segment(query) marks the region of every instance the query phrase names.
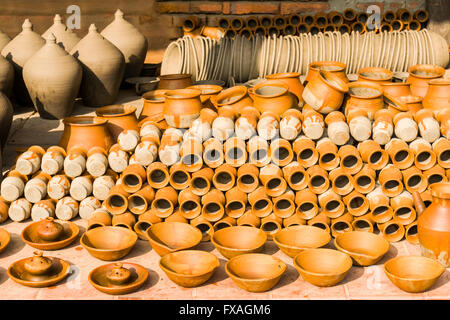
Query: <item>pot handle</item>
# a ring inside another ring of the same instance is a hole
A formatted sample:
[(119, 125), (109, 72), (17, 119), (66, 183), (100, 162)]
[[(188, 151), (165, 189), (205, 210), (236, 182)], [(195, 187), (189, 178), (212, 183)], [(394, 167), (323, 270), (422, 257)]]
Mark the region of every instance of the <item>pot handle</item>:
[(415, 190), (412, 194), (414, 205), (418, 214), (419, 215), (420, 215), (425, 211), (426, 207), (423, 201), (420, 196), (420, 194), (416, 191)]

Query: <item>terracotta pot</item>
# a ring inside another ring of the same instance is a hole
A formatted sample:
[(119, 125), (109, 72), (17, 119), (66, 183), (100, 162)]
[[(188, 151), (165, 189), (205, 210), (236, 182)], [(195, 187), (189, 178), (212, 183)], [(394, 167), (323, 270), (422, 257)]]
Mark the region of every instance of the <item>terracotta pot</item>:
[(128, 209), (134, 214), (140, 215), (147, 211), (151, 204), (155, 196), (155, 192), (150, 185), (147, 185), (138, 191), (132, 194), (128, 198)]
[(326, 232), (330, 233), (330, 229), (329, 227), (331, 220), (326, 215), (321, 212), (318, 215), (311, 219), (307, 221), (307, 225), (314, 226), (322, 229), (328, 231)]
[(119, 134), (124, 130), (130, 130), (139, 131), (138, 126), (138, 121), (136, 117), (136, 107), (129, 105), (121, 105), (112, 105), (103, 107), (96, 109), (96, 115), (107, 120), (107, 126), (114, 140), (117, 141)]
[(183, 89), (193, 85), (192, 79), (190, 74), (165, 74), (167, 75), (162, 75), (159, 77), (160, 81), (158, 85), (158, 89), (164, 89), (168, 90)]
[(314, 141), (304, 136), (301, 136), (295, 140), (293, 144), (293, 149), (297, 156), (297, 162), (301, 165), (306, 168), (310, 167), (317, 163), (319, 156)]
[(407, 96), (411, 95), (410, 85), (409, 83), (399, 82), (383, 82), (385, 83), (380, 83), (383, 89), (383, 94), (388, 94), (395, 97)]
[(206, 165), (211, 168), (216, 168), (220, 166), (223, 162), (224, 161), (223, 150), (223, 145), (220, 140), (219, 140), (215, 138), (210, 138), (203, 143), (203, 160)]
[(49, 28), (42, 34), (42, 38), (46, 39), (52, 33), (56, 39), (56, 43), (69, 53), (75, 45), (81, 40), (76, 34), (63, 23), (60, 14), (55, 14), (53, 21), (53, 25)]
[(201, 207), (200, 196), (194, 194), (192, 189), (188, 188), (183, 190), (179, 193), (178, 200), (180, 207), (180, 213), (184, 218), (189, 219), (193, 219), (201, 214)]
[(0, 56), (0, 91), (1, 91), (7, 96), (11, 96), (14, 82), (14, 69), (11, 63), (6, 59), (2, 56)]
[(79, 204), (77, 200), (70, 196), (66, 196), (58, 201), (56, 205), (55, 214), (58, 219), (68, 221), (74, 218), (78, 215), (79, 211)]
[(374, 170), (380, 170), (386, 166), (389, 160), (389, 157), (386, 151), (376, 142), (372, 140), (367, 140), (358, 144), (357, 148), (360, 154), (363, 161), (370, 167)]
[(47, 193), (49, 197), (53, 199), (58, 200), (69, 194), (70, 186), (70, 182), (69, 178), (65, 175), (54, 175), (49, 181), (47, 185)]
[(295, 72), (288, 72), (284, 73), (280, 73), (268, 75), (265, 76), (266, 79), (273, 80), (278, 80), (283, 82), (287, 84), (290, 92), (296, 96), (298, 100), (298, 105), (301, 106), (303, 105), (302, 93), (304, 88), (300, 80), (300, 74)]
[(259, 229), (261, 221), (260, 218), (253, 214), (251, 210), (249, 210), (246, 212), (241, 216), (237, 219), (237, 225), (240, 226), (245, 226), (252, 227), (258, 229)]
[(354, 185), (355, 190), (363, 194), (366, 194), (370, 192), (375, 188), (376, 184), (376, 172), (366, 164), (364, 164), (363, 168), (353, 177)]
[(200, 90), (201, 92), (200, 99), (203, 105), (208, 108), (215, 109), (215, 108), (210, 100), (213, 97), (217, 96), (223, 89), (223, 87), (216, 85), (199, 84), (191, 86), (190, 86), (185, 89), (189, 89)]
[(259, 252), (262, 250), (267, 239), (266, 235), (262, 230), (247, 226), (234, 226), (232, 227), (226, 228), (216, 231), (211, 239), (211, 241), (220, 253), (225, 257), (229, 259), (241, 255)]
[(387, 144), (386, 143), (385, 149), (388, 153), (394, 166), (400, 169), (407, 169), (413, 164), (414, 160), (414, 156), (413, 152), (409, 149), (408, 145), (402, 140), (394, 138)]
[(344, 145), (349, 141), (350, 137), (350, 131), (349, 127), (346, 122), (346, 119), (344, 114), (338, 111), (333, 111), (327, 115), (324, 121), (327, 126), (327, 134), (329, 138), (334, 144), (339, 145)]
[(418, 128), (417, 124), (414, 120), (412, 115), (408, 112), (400, 112), (394, 116), (393, 120), (395, 128), (394, 131), (398, 138), (405, 142), (410, 142), (414, 140), (418, 135)]
[(118, 144), (114, 144), (109, 150), (108, 158), (108, 162), (109, 166), (114, 172), (119, 173), (123, 172), (126, 168), (128, 166), (129, 160), (129, 154), (121, 149), (119, 145)]
[(445, 174), (445, 170), (440, 166), (436, 165), (431, 168), (427, 170), (423, 171), (423, 175), (426, 180), (427, 180), (429, 186), (430, 185), (434, 183), (445, 182), (449, 181)]
[(349, 194), (344, 197), (343, 196), (343, 201), (346, 206), (349, 213), (350, 214), (357, 217), (366, 214), (369, 209), (369, 202), (366, 197), (362, 194), (354, 190)]
[(450, 160), (449, 156), (450, 152), (450, 141), (444, 138), (440, 138), (434, 142), (432, 146), (433, 146), (433, 150), (436, 155), (438, 163), (441, 167), (446, 169), (450, 168)]
[(105, 206), (110, 213), (114, 215), (117, 214), (121, 214), (125, 212), (127, 210), (128, 206), (128, 199), (130, 195), (129, 193), (124, 190), (122, 185), (117, 185), (111, 188), (108, 196), (105, 201)]
[(155, 212), (156, 215), (161, 218), (166, 218), (172, 214), (178, 201), (178, 195), (175, 189), (169, 186), (165, 187), (157, 190), (153, 201), (151, 207)]
[(227, 191), (229, 190), (234, 186), (236, 178), (236, 174), (237, 172), (235, 168), (228, 164), (223, 164), (216, 168), (213, 176), (212, 181), (215, 187), (219, 190), (223, 191)]
[[(351, 108), (347, 109), (346, 107), (346, 116), (349, 129), (351, 136), (357, 141), (364, 141), (370, 138), (371, 134), (372, 134), (371, 129), (371, 120), (373, 116), (373, 113), (368, 111), (364, 109)], [(378, 132), (375, 132), (375, 138), (380, 141)], [(387, 130), (389, 128), (382, 128)]]
[(393, 77), (393, 73), (389, 70), (384, 68), (374, 67), (367, 67), (369, 68), (364, 68), (360, 69), (357, 71), (358, 77), (358, 81), (362, 80), (365, 81), (376, 82), (377, 84), (386, 83), (392, 82)]
[(251, 193), (258, 187), (259, 181), (259, 169), (255, 165), (248, 163), (244, 163), (237, 171), (237, 175), (236, 184), (237, 188), (243, 192), (247, 193)]
[(418, 96), (425, 98), (428, 91), (428, 84), (431, 79), (442, 78), (446, 70), (439, 66), (427, 64), (418, 64), (410, 67), (408, 71), (409, 76), (406, 82), (410, 84), (410, 88), (413, 95)]
[(319, 204), (322, 209), (322, 213), (328, 217), (332, 219), (337, 218), (344, 214), (345, 209), (345, 205), (341, 199), (341, 196), (335, 193), (331, 188), (324, 193), (318, 196), (318, 200)]
[(424, 95), (423, 104), (424, 108), (432, 110), (436, 115), (436, 113), (450, 108), (450, 79), (433, 79), (428, 82), (428, 89), (425, 96)]
[(266, 234), (269, 240), (272, 240), (273, 236), (282, 229), (282, 219), (276, 216), (273, 213), (261, 219), (261, 222), (260, 229), (264, 231)]
[(207, 220), (201, 215), (191, 220), (190, 221), (189, 223), (193, 226), (200, 230), (202, 237), (201, 241), (204, 242), (209, 242), (212, 237), (215, 231), (213, 226), (211, 222)]
[(201, 198), (202, 208), (202, 217), (211, 222), (214, 222), (220, 220), (224, 216), (225, 212), (225, 197), (222, 191), (218, 189), (212, 189)]
[(102, 204), (101, 201), (93, 196), (88, 196), (80, 202), (79, 207), (79, 215), (84, 219), (88, 220), (95, 211), (102, 208)]
[(15, 169), (20, 173), (24, 175), (30, 175), (36, 173), (40, 169), (42, 156), (44, 155), (45, 151), (42, 147), (38, 146), (32, 146), (24, 152), (17, 157)]
[(440, 136), (440, 126), (438, 120), (435, 119), (431, 110), (425, 109), (417, 111), (414, 115), (414, 119), (417, 123), (419, 128), (419, 132), (423, 139), (431, 143), (437, 140)]
[(200, 91), (191, 89), (179, 89), (175, 90), (170, 90), (165, 93), (164, 116), (168, 124), (171, 126), (179, 128), (188, 128), (195, 119), (199, 117), (202, 106), (200, 99)]
[(330, 182), (327, 171), (326, 171), (318, 165), (315, 165), (311, 167), (305, 172), (307, 172), (310, 178), (308, 182), (308, 187), (312, 192), (316, 194), (320, 194), (324, 192), (329, 189), (330, 183)]
[(121, 184), (124, 191), (130, 193), (134, 193), (140, 190), (142, 186), (146, 181), (146, 173), (145, 168), (138, 164), (131, 164), (123, 171), (122, 176), (122, 180)]
[(142, 98), (144, 102), (142, 111), (139, 118), (152, 120), (157, 122), (164, 119), (163, 111), (165, 100), (164, 94), (167, 90), (156, 90), (152, 91), (149, 91), (143, 94)]
[(247, 159), (247, 154), (245, 141), (236, 137), (230, 137), (224, 144), (224, 150), (225, 162), (230, 165), (234, 167), (239, 167), (246, 163)]
[(253, 106), (257, 109), (262, 113), (266, 111), (271, 111), (278, 115), (280, 115), (290, 108), (294, 108), (297, 104), (294, 95), (289, 92), (289, 86), (284, 82), (280, 80), (266, 80), (249, 89), (250, 96), (253, 100)]
[(349, 81), (346, 74), (346, 66), (344, 63), (335, 61), (315, 61), (308, 65), (308, 72), (306, 76), (305, 83), (305, 87), (306, 84), (319, 76), (319, 71), (324, 70), (332, 73), (339, 77), (344, 82), (348, 83)]
[(237, 219), (233, 218), (228, 216), (214, 223), (214, 230), (217, 231), (226, 228), (234, 226), (236, 226), (237, 222)]
[(266, 217), (267, 216), (272, 212), (273, 204), (271, 200), (267, 194), (264, 187), (258, 187), (255, 191), (251, 192), (248, 196), (248, 201), (252, 208), (252, 213), (256, 216), (260, 218)]
[(96, 210), (91, 216), (88, 220), (88, 224), (87, 229), (88, 230), (98, 227), (110, 226), (112, 225), (112, 221), (111, 217), (107, 211), (105, 210)]
[(279, 139), (272, 140), (271, 143), (270, 148), (271, 156), (273, 163), (279, 166), (283, 167), (291, 163), (294, 157), (294, 153), (292, 149), (291, 144), (287, 140), (277, 138)]
[(28, 18), (25, 20), (22, 26), (22, 32), (20, 33), (7, 44), (3, 48), (0, 54), (4, 57), (11, 63), (15, 70), (14, 81), (14, 86), (13, 88), (15, 96), (21, 104), (26, 105), (31, 104), (31, 100), (25, 85), (22, 74), (22, 70), (26, 62), (45, 44), (45, 40), (40, 35), (33, 31), (33, 26)]
[(226, 106), (230, 106), (238, 116), (243, 108), (249, 106), (253, 106), (253, 101), (248, 94), (248, 89), (244, 86), (236, 86), (226, 89), (221, 92), (215, 97), (210, 100), (220, 111), (220, 107)]
[(388, 165), (380, 171), (378, 178), (380, 184), (383, 192), (389, 197), (393, 197), (399, 194), (403, 191), (402, 175), (399, 169), (393, 165)]
[(24, 190), (24, 195), (26, 199), (32, 203), (36, 203), (46, 197), (47, 193), (47, 184), (51, 177), (51, 176), (39, 170), (26, 184)]
[(331, 231), (331, 235), (336, 238), (338, 235), (344, 233), (353, 231), (353, 227), (352, 223), (354, 219), (354, 217), (348, 212), (337, 218), (331, 219), (330, 229)]
[(238, 218), (244, 214), (247, 201), (247, 194), (236, 187), (234, 187), (226, 192), (225, 195), (226, 200), (225, 211), (228, 216), (234, 218)]
[(282, 119), (280, 122), (280, 136), (287, 140), (293, 140), (300, 134), (303, 119), (303, 115), (299, 110), (295, 109), (289, 109), (282, 114)]
[(260, 116), (260, 112), (256, 108), (252, 107), (246, 107), (241, 110), (241, 116), (236, 120), (235, 125), (235, 132), (237, 137), (243, 140), (247, 140), (256, 135), (257, 124)]
[(392, 219), (393, 215), (393, 211), (390, 205), (389, 199), (384, 193), (380, 187), (378, 187), (373, 191), (366, 196), (369, 202), (370, 214), (370, 218), (373, 222), (380, 223), (384, 223)]
[(324, 138), (316, 142), (316, 148), (319, 153), (319, 166), (328, 171), (332, 170), (339, 166), (340, 160), (337, 154), (338, 150), (337, 146), (328, 138)]
[(113, 215), (112, 220), (112, 225), (118, 227), (123, 227), (132, 230), (136, 222), (136, 218), (133, 214), (129, 212), (125, 212), (125, 213), (117, 215)]
[(183, 132), (178, 129), (170, 127), (164, 131), (164, 133), (161, 139), (161, 143), (158, 150), (159, 154), (159, 158), (161, 162), (167, 166), (170, 166), (176, 163), (180, 160), (179, 154), (181, 146), (181, 143), (183, 139)]
[(306, 188), (307, 184), (308, 184), (309, 176), (303, 168), (298, 162), (294, 161), (289, 164), (282, 169), (283, 173), (283, 175), (288, 183), (290, 188), (296, 191), (302, 190), (302, 189)]
[(331, 184), (332, 190), (339, 195), (344, 196), (350, 193), (354, 188), (354, 181), (352, 176), (343, 168), (342, 167), (338, 167), (330, 172), (328, 176)]
[(408, 242), (412, 244), (418, 245), (419, 243), (417, 225), (417, 221), (414, 222), (406, 226), (405, 231), (405, 237)]
[(29, 201), (24, 198), (20, 198), (20, 199), (13, 201), (10, 205), (8, 211), (9, 218), (14, 221), (19, 222), (23, 221), (29, 218), (31, 214), (31, 211), (32, 205)]
[(162, 219), (155, 214), (157, 210), (153, 210), (151, 209), (145, 212), (145, 213), (138, 216), (138, 220), (136, 223), (133, 228), (136, 233), (141, 240), (148, 240), (146, 233), (147, 230), (151, 225), (162, 222)]
[(322, 247), (328, 244), (331, 238), (329, 234), (325, 231), (319, 228), (310, 226), (291, 226), (285, 228), (275, 235), (273, 239), (276, 244), (284, 253), (290, 257), (295, 257), (300, 253), (304, 251), (309, 249)]
[(347, 112), (354, 108), (359, 110), (363, 109), (366, 110), (370, 118), (372, 119), (376, 111), (380, 110), (384, 107), (383, 96), (383, 88), (376, 83), (372, 83), (368, 81), (356, 81), (348, 85), (350, 98), (346, 102), (346, 112)]
[(190, 188), (192, 192), (193, 193), (199, 196), (203, 196), (205, 194), (209, 191), (211, 187), (211, 183), (214, 173), (214, 172), (211, 168), (205, 167), (198, 171), (192, 173)]
[(269, 164), (260, 169), (260, 180), (265, 189), (268, 196), (274, 197), (279, 196), (285, 192), (287, 187), (287, 184), (283, 176), (281, 169), (277, 166), (273, 164)]
[(273, 198), (273, 211), (276, 216), (283, 219), (288, 218), (294, 214), (295, 210), (295, 206), (294, 202), (295, 194), (292, 190), (287, 190), (284, 194)]
[(381, 109), (376, 112), (374, 116), (373, 130), (372, 135), (374, 141), (380, 145), (384, 145), (388, 143), (391, 139), (394, 131), (393, 118), (394, 114), (391, 110), (387, 109)]
[[(403, 109), (403, 111), (407, 111), (413, 115), (418, 111), (424, 108), (422, 104), (423, 98), (418, 96), (410, 95), (407, 96), (404, 96), (398, 97), (399, 102), (397, 104), (396, 102), (396, 107), (401, 106)], [(390, 103), (389, 105), (389, 109), (391, 107)]]
[[(122, 81), (125, 69), (125, 58), (119, 49), (112, 43), (99, 34), (95, 25), (91, 24), (87, 35), (76, 44), (72, 49), (70, 53), (81, 62), (83, 69), (83, 77), (80, 90), (80, 94), (84, 103), (89, 106), (96, 107), (112, 104), (117, 97), (120, 85)], [(96, 52), (95, 56), (91, 52)]]
[(258, 167), (262, 167), (268, 164), (271, 160), (269, 149), (269, 145), (267, 141), (259, 136), (257, 135), (248, 140), (247, 146), (249, 157), (249, 163), (253, 164)]
[(432, 149), (431, 144), (423, 139), (419, 138), (411, 142), (409, 146), (412, 151), (413, 149), (414, 155), (414, 166), (421, 170), (425, 170), (429, 169), (435, 165), (436, 161), (436, 156)]
[(303, 219), (308, 220), (312, 219), (318, 214), (319, 210), (318, 206), (317, 195), (308, 189), (304, 189), (297, 192), (295, 196), (295, 203), (297, 207), (296, 215)]
[(390, 203), (392, 208), (394, 212), (393, 219), (394, 221), (406, 226), (415, 221), (417, 216), (415, 211), (413, 207), (413, 199), (410, 193), (405, 191), (399, 195), (390, 199)]
[(261, 115), (257, 125), (257, 129), (259, 137), (268, 141), (276, 138), (279, 134), (279, 125), (280, 119), (277, 113), (270, 111), (265, 111)]
[(378, 228), (381, 232), (383, 236), (387, 241), (392, 242), (398, 242), (402, 240), (404, 236), (405, 232), (405, 230), (404, 226), (400, 223), (393, 220), (391, 220), (387, 222), (382, 224), (377, 224)]

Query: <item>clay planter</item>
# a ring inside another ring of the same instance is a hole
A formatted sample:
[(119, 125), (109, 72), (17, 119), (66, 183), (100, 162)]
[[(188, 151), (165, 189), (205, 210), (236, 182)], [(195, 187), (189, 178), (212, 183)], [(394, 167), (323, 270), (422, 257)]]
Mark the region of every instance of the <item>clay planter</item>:
[(33, 257), (32, 257), (19, 260), (10, 265), (7, 272), (9, 277), (14, 281), (22, 285), (35, 288), (39, 288), (52, 286), (61, 281), (69, 275), (70, 271), (70, 266), (66, 261), (53, 257), (43, 257), (42, 252), (35, 251)]
[(124, 78), (132, 77), (136, 77), (140, 75), (148, 49), (148, 43), (146, 37), (139, 32), (139, 30), (126, 20), (123, 17), (123, 13), (119, 8), (115, 14), (114, 21), (107, 25), (100, 34), (117, 47), (122, 53), (125, 59), (125, 69)]
[(294, 72), (288, 72), (284, 73), (280, 73), (268, 75), (265, 76), (266, 79), (273, 80), (278, 80), (283, 82), (287, 84), (290, 92), (296, 96), (298, 100), (298, 105), (301, 106), (303, 105), (302, 93), (304, 88), (300, 80), (300, 73)]
[(443, 77), (445, 71), (442, 67), (434, 65), (426, 64), (418, 64), (410, 67), (408, 71), (409, 76), (406, 82), (410, 84), (412, 95), (421, 97), (425, 99), (428, 89), (428, 84), (430, 80)]
[(372, 83), (368, 81), (356, 81), (348, 85), (349, 91), (348, 91), (350, 98), (346, 102), (346, 112), (350, 112), (351, 109), (365, 110), (368, 114), (369, 118), (373, 119), (374, 113), (384, 107), (383, 94), (383, 88), (376, 83)]
[(135, 244), (138, 238), (135, 232), (123, 227), (106, 226), (104, 227), (100, 227), (89, 230), (84, 233), (80, 240), (81, 245), (93, 256), (101, 260), (113, 261), (121, 259), (131, 251)]
[(411, 95), (410, 85), (409, 83), (399, 82), (386, 82), (379, 84), (382, 86), (384, 95), (385, 94), (389, 94), (391, 96), (396, 97), (407, 96)]
[(159, 266), (173, 282), (183, 287), (190, 288), (200, 286), (211, 278), (216, 268), (220, 267), (219, 259), (214, 255), (208, 252), (196, 250), (183, 250), (185, 251), (172, 252), (162, 257), (159, 261)]
[(86, 154), (92, 147), (100, 147), (108, 151), (114, 141), (108, 129), (106, 120), (98, 117), (86, 116), (78, 116), (76, 117), (71, 117), (63, 119), (64, 127), (64, 131), (59, 142), (59, 146), (65, 149), (68, 153), (73, 149), (77, 149), (81, 148)]
[(57, 250), (65, 247), (71, 244), (77, 237), (79, 233), (79, 229), (76, 224), (68, 221), (62, 221), (60, 220), (54, 221), (52, 217), (46, 217), (48, 218), (30, 224), (22, 230), (21, 237), (22, 241), (35, 248), (41, 250)]
[(392, 82), (393, 76), (393, 72), (389, 70), (384, 68), (373, 67), (369, 67), (367, 68), (363, 68), (358, 70), (357, 73), (358, 77), (358, 81), (363, 81), (376, 82), (377, 84), (388, 83)]
[(244, 86), (235, 86), (230, 88), (226, 89), (221, 92), (215, 97), (211, 98), (211, 102), (219, 109), (224, 106), (230, 106), (233, 110), (236, 115), (239, 115), (241, 111), (244, 107), (253, 106), (253, 101), (248, 94), (248, 89)]
[(138, 126), (138, 121), (136, 117), (136, 107), (129, 105), (121, 105), (111, 105), (103, 107), (96, 109), (96, 115), (101, 118), (107, 120), (107, 126), (114, 140), (117, 141), (119, 135), (122, 131), (126, 130), (130, 130), (139, 131)]
[(266, 111), (270, 111), (280, 116), (282, 114), (287, 110), (296, 106), (296, 101), (294, 95), (290, 93), (288, 85), (281, 81), (277, 80), (268, 80), (263, 82), (262, 82), (251, 88), (249, 90), (250, 97), (253, 99), (253, 105), (258, 111), (262, 113)]
[(4, 229), (0, 229), (0, 253), (5, 250), (8, 245), (10, 242), (10, 236), (9, 232)]
[(91, 285), (101, 292), (112, 295), (119, 295), (128, 294), (136, 291), (148, 280), (148, 273), (147, 269), (138, 264), (130, 263), (112, 263), (97, 267), (90, 272), (88, 276), (88, 279)]
[(248, 254), (237, 256), (228, 261), (225, 266), (225, 271), (235, 283), (236, 285), (245, 290), (251, 292), (262, 292), (267, 291), (276, 285), (287, 268), (286, 264), (277, 258), (266, 254), (252, 253), (253, 254)]
[(167, 90), (157, 90), (153, 91), (149, 91), (143, 94), (142, 97), (144, 103), (142, 111), (140, 115), (140, 119), (145, 119), (152, 120), (158, 122), (164, 119), (163, 111), (165, 100), (164, 94)]
[(304, 280), (316, 286), (323, 287), (328, 287), (336, 285), (344, 279), (352, 266), (352, 259), (346, 254), (336, 250), (321, 248), (317, 249), (309, 249), (302, 252), (294, 258), (294, 265)]
[(389, 260), (384, 265), (384, 271), (393, 284), (404, 291), (412, 293), (418, 293), (428, 291), (445, 271), (445, 267), (436, 261), (429, 258), (418, 256), (401, 256)]
[(202, 106), (200, 99), (201, 91), (192, 89), (179, 89), (175, 90), (170, 90), (165, 92), (164, 97), (166, 98), (163, 111), (165, 119), (170, 126), (178, 128), (188, 128), (195, 119), (199, 117)]
[(301, 252), (305, 250), (313, 248), (317, 248), (325, 246), (331, 239), (330, 234), (322, 229), (316, 227), (310, 226), (290, 226), (283, 229), (274, 236), (273, 240), (276, 244), (284, 253), (290, 257), (294, 257)]
[(199, 244), (202, 238), (202, 234), (200, 230), (189, 224), (178, 222), (161, 222), (153, 225), (149, 228), (145, 232), (152, 247), (161, 257), (172, 252), (189, 249)]
[(349, 89), (346, 82), (333, 73), (326, 71), (319, 71), (319, 75), (307, 84), (303, 92), (302, 96), (305, 102), (315, 110), (318, 112), (325, 114), (338, 110), (342, 104), (344, 95)]
[(226, 258), (230, 259), (239, 255), (254, 253), (262, 251), (267, 238), (266, 234), (260, 229), (242, 225), (240, 226), (235, 226), (222, 229), (216, 231), (211, 239), (211, 241), (220, 253)]
[(316, 61), (309, 64), (308, 68), (308, 72), (306, 76), (305, 83), (311, 82), (315, 78), (319, 77), (319, 71), (323, 70), (329, 72), (333, 73), (345, 82), (348, 83), (349, 81), (346, 75), (346, 66), (344, 63), (335, 61)]
[(354, 261), (355, 265), (364, 266), (369, 266), (376, 263), (389, 251), (390, 245), (382, 236), (367, 232), (361, 231), (351, 231), (339, 235), (334, 239), (334, 243), (337, 249), (349, 255)]
[(56, 43), (64, 49), (65, 51), (70, 52), (75, 45), (81, 40), (76, 34), (63, 23), (60, 15), (56, 14), (53, 20), (54, 21), (53, 25), (42, 34), (42, 38), (46, 39), (49, 35), (53, 34), (56, 39)]
[(93, 107), (97, 107), (112, 104), (117, 97), (120, 85), (124, 74), (125, 66), (125, 60), (123, 55), (117, 47), (98, 33), (95, 25), (91, 24), (87, 35), (74, 46), (70, 53), (81, 62), (83, 69), (83, 77), (80, 90), (80, 94), (85, 105)]
[(449, 110), (450, 106), (450, 79), (433, 79), (428, 82), (428, 89), (426, 94), (423, 99), (423, 108), (432, 110), (435, 114), (441, 111)]
[(166, 75), (162, 75), (159, 77), (160, 79), (157, 89), (164, 89), (168, 90), (183, 89), (193, 85), (192, 79), (190, 74), (168, 74)]

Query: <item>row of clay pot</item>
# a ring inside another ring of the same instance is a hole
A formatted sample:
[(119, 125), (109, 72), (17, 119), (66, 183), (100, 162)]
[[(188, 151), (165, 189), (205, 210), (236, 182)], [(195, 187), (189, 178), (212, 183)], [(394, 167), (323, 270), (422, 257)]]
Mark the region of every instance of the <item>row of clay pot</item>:
[[(0, 65), (10, 62), (14, 69), (14, 75), (10, 68), (2, 67), (0, 77), (4, 80), (7, 92), (11, 90), (13, 81), (15, 96), (19, 103), (27, 105), (32, 101), (35, 108), (43, 118), (54, 118), (61, 119), (70, 115), (74, 106), (75, 99), (80, 95), (85, 105), (98, 107), (113, 103), (117, 96), (120, 85), (124, 77), (138, 76), (142, 68), (147, 51), (147, 40), (136, 28), (124, 19), (121, 11), (117, 10), (114, 21), (105, 28), (100, 35), (95, 25), (91, 25), (88, 34), (81, 40), (69, 29), (63, 24), (60, 16), (56, 15), (52, 26), (41, 36), (33, 31), (31, 23), (27, 18), (24, 23), (22, 32), (3, 47), (1, 52)], [(52, 70), (50, 77), (48, 71)]]

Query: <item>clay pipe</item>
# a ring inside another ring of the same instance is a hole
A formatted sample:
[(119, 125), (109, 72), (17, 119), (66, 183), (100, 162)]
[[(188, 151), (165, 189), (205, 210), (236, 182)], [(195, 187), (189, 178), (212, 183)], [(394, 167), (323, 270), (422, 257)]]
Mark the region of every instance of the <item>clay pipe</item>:
[(352, 8), (348, 8), (344, 10), (343, 15), (344, 20), (348, 23), (353, 21), (355, 20), (357, 15), (356, 14), (355, 10), (351, 9)]
[(253, 33), (256, 37), (258, 35), (263, 37), (267, 35), (266, 30), (264, 27), (260, 26), (258, 26), (253, 32)]
[(243, 19), (239, 17), (236, 17), (232, 19), (230, 23), (231, 28), (237, 31), (243, 28), (245, 24)]
[(251, 38), (252, 34), (252, 30), (251, 30), (246, 27), (245, 27), (241, 29), (238, 34), (242, 37), (249, 39)]
[(409, 22), (407, 27), (406, 30), (410, 30), (417, 31), (421, 30), (422, 27), (419, 21), (415, 20), (413, 20)]
[(389, 23), (396, 19), (397, 17), (396, 13), (394, 11), (388, 10), (389, 11), (385, 11), (383, 15), (383, 20), (388, 23)]
[(297, 27), (297, 34), (299, 34), (299, 35), (304, 33), (308, 33), (309, 31), (309, 26), (305, 23), (300, 23)]
[(408, 22), (410, 22), (413, 18), (413, 16), (409, 10), (405, 9), (401, 8), (403, 9), (400, 9), (396, 12), (397, 18), (403, 22), (403, 23)]
[(294, 26), (298, 26), (303, 20), (302, 16), (298, 14), (291, 14), (288, 19), (290, 25)]
[(200, 24), (200, 19), (199, 21), (198, 17), (192, 16), (190, 16), (183, 21), (183, 25), (182, 26), (184, 31), (187, 32), (191, 32), (198, 28)]
[(392, 25), (386, 22), (383, 22), (380, 26), (380, 32), (384, 32), (384, 31), (388, 32), (392, 32), (393, 30), (393, 29)]
[(351, 29), (349, 25), (345, 24), (341, 24), (338, 28), (338, 31), (342, 34), (346, 33), (350, 33), (351, 31)]
[(283, 29), (286, 25), (286, 18), (283, 16), (277, 15), (279, 16), (275, 16), (273, 20), (273, 26), (278, 27), (276, 28)]
[(223, 17), (218, 20), (218, 26), (223, 29), (228, 29), (230, 26), (230, 20), (227, 18)]
[(424, 23), (428, 21), (429, 17), (429, 14), (427, 10), (423, 9), (420, 9), (414, 12), (414, 19), (420, 22), (420, 23)]
[(392, 23), (390, 23), (392, 27), (393, 31), (401, 31), (403, 29), (403, 25), (404, 25), (402, 21), (397, 19), (392, 21), (390, 22)]
[(286, 36), (287, 35), (295, 35), (297, 31), (297, 30), (296, 26), (290, 25), (289, 24), (285, 26), (282, 30), (282, 34)]
[(256, 17), (252, 16), (250, 16), (245, 20), (245, 24), (248, 29), (252, 31), (254, 31), (259, 25), (259, 21)]
[(169, 171), (166, 165), (160, 162), (153, 162), (148, 166), (146, 171), (148, 184), (152, 187), (158, 189), (162, 188), (168, 185), (169, 181)]
[(303, 16), (303, 23), (304, 23), (309, 26), (313, 24), (314, 22), (314, 16), (308, 14), (308, 15)]
[(261, 27), (267, 28), (273, 25), (273, 18), (269, 16), (262, 16), (264, 17), (260, 17), (259, 21), (261, 22), (259, 23)]
[(351, 29), (356, 32), (360, 34), (363, 34), (365, 32), (365, 28), (363, 23), (361, 22), (357, 21), (355, 22), (351, 25)]
[(314, 24), (318, 26), (319, 28), (323, 28), (324, 27), (328, 24), (328, 20), (327, 15), (323, 12), (319, 12), (314, 15)]
[(341, 25), (344, 21), (342, 14), (336, 11), (332, 11), (327, 14), (327, 16), (329, 23), (334, 25), (337, 26)]

